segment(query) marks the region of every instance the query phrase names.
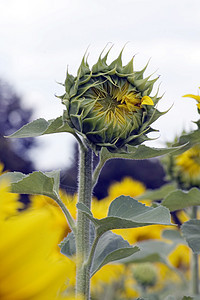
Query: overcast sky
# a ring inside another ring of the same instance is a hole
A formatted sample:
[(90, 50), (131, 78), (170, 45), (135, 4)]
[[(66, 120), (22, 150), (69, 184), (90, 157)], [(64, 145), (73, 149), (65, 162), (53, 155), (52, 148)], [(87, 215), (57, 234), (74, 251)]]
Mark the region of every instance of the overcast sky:
[[(83, 55), (88, 47), (90, 65), (96, 63), (98, 56), (107, 43), (111, 41), (114, 45), (108, 60), (114, 59), (126, 42), (129, 42), (124, 50), (123, 59), (124, 63), (128, 62), (135, 53), (135, 70), (143, 68), (147, 61), (151, 58), (146, 75), (155, 72), (155, 76), (160, 75), (161, 93), (165, 93), (159, 105), (159, 110), (166, 110), (173, 104), (172, 110), (158, 120), (153, 126), (160, 130), (160, 137), (152, 146), (163, 146), (164, 141), (170, 141), (184, 129), (194, 128), (191, 121), (197, 120), (198, 116), (194, 100), (181, 97), (187, 93), (197, 94), (200, 83), (200, 0), (194, 0), (72, 0), (0, 0), (0, 78), (8, 81), (23, 99), (23, 106), (34, 108), (34, 118), (44, 117), (46, 119), (56, 118), (62, 114), (63, 107), (54, 95), (64, 93), (63, 88), (56, 82), (64, 82), (67, 66), (69, 67), (69, 72), (75, 75)], [(72, 150), (73, 138), (67, 134), (58, 134), (50, 136), (37, 138), (42, 146), (32, 153), (39, 168), (48, 169), (62, 167), (72, 159)]]

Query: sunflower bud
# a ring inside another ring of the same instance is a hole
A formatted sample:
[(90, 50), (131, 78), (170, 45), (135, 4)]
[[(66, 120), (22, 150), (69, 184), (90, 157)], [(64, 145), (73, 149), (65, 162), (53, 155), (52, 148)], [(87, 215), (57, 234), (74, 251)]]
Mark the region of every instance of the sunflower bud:
[(148, 139), (146, 134), (154, 130), (149, 126), (162, 114), (155, 107), (160, 98), (157, 97), (158, 92), (154, 97), (150, 96), (153, 86), (158, 77), (152, 80), (143, 77), (146, 67), (140, 71), (133, 71), (133, 59), (125, 66), (122, 65), (122, 50), (118, 58), (110, 64), (107, 64), (107, 59), (110, 49), (103, 58), (101, 54), (96, 64), (95, 63), (90, 70), (86, 57), (84, 56), (75, 78), (67, 72), (67, 76), (65, 82), (65, 94), (61, 96), (62, 102), (66, 107), (65, 120), (77, 133), (82, 135), (92, 149), (96, 152), (105, 147), (112, 152), (119, 152), (126, 149), (126, 145), (138, 145)]
[(157, 272), (155, 268), (152, 264), (148, 263), (140, 263), (133, 268), (133, 276), (134, 278), (137, 282), (139, 284), (145, 288), (150, 287), (155, 285), (157, 280)]

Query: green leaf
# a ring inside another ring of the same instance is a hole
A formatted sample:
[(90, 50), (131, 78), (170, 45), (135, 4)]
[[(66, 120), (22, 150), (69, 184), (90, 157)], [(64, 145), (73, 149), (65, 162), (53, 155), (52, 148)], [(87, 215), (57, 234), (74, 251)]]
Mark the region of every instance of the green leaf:
[(164, 263), (168, 265), (168, 261), (167, 257), (173, 250), (176, 246), (176, 244), (171, 243), (167, 243), (163, 241), (155, 240), (146, 240), (148, 241), (143, 241), (136, 244), (139, 247), (140, 251), (133, 256), (133, 255), (126, 258), (122, 260), (122, 263), (127, 263), (125, 264), (134, 263), (141, 263), (152, 262), (150, 263), (156, 262), (160, 262)]
[(134, 228), (139, 227), (156, 224), (171, 225), (171, 217), (168, 209), (162, 206), (157, 206), (159, 207), (154, 208), (147, 206), (128, 196), (120, 196), (113, 201), (110, 205), (108, 215), (107, 217), (99, 220), (99, 219), (94, 218), (91, 212), (84, 204), (80, 203), (77, 204), (77, 208), (84, 212), (92, 222), (93, 222), (97, 229), (98, 234), (100, 235), (104, 232), (114, 229), (127, 228)]
[(181, 299), (184, 300), (194, 300), (194, 298), (189, 296), (185, 296)]
[(189, 246), (193, 251), (195, 253), (200, 253), (200, 220), (192, 219), (186, 222), (181, 226), (181, 230)]
[(175, 144), (175, 146), (182, 145), (187, 143), (187, 145), (184, 150), (184, 151), (188, 149), (194, 145), (198, 143), (200, 143), (200, 133), (199, 129), (197, 130), (196, 130), (190, 133), (182, 135), (179, 139), (178, 143)]
[(68, 233), (67, 237), (61, 242), (59, 246), (61, 249), (61, 253), (70, 258), (71, 256), (75, 255), (76, 251), (75, 237), (73, 232), (69, 232), (71, 233)]
[(137, 199), (142, 200), (146, 199), (154, 201), (158, 200), (162, 200), (164, 198), (170, 193), (175, 190), (176, 190), (176, 186), (177, 185), (169, 183), (171, 184), (166, 184), (157, 189), (152, 190), (148, 190), (143, 194), (141, 196), (137, 197)]
[(47, 134), (55, 133), (64, 132), (74, 133), (74, 131), (67, 123), (63, 124), (62, 116), (48, 121), (44, 120), (46, 119), (41, 118), (31, 122), (25, 125), (19, 129), (19, 130), (12, 134), (6, 137), (13, 138), (20, 138), (35, 137)]
[(152, 158), (160, 156), (174, 152), (183, 147), (184, 146), (165, 148), (151, 148), (144, 145), (141, 145), (137, 146), (128, 146), (128, 152), (118, 153), (112, 153), (108, 151), (105, 147), (102, 150), (101, 155), (103, 158), (103, 160), (106, 160), (114, 158), (119, 158), (130, 159), (139, 160)]
[(168, 295), (164, 300), (177, 300), (177, 298), (176, 297), (172, 295)]
[(45, 195), (49, 197), (54, 199), (57, 198), (59, 191), (60, 172), (61, 171), (57, 170), (56, 171), (46, 172), (45, 173), (41, 172), (40, 171), (31, 173), (27, 175), (24, 174), (19, 172), (10, 172), (6, 173), (1, 176), (0, 175), (0, 180), (6, 179), (10, 183), (11, 191), (11, 192), (15, 193), (24, 194), (32, 194)]
[(102, 267), (107, 264), (115, 261), (119, 261), (124, 258), (134, 254), (135, 253), (139, 251), (139, 247), (131, 247), (128, 242), (124, 240), (121, 236), (108, 231), (101, 236), (99, 240), (95, 251), (94, 258), (91, 270), (91, 276), (92, 276)]
[(26, 175), (20, 172), (7, 172), (0, 176), (0, 181), (3, 180), (5, 180), (9, 182), (7, 183), (17, 182), (21, 180), (26, 177)]
[(196, 188), (193, 188), (186, 192), (181, 190), (177, 190), (172, 192), (168, 195), (166, 197), (162, 202), (162, 205), (166, 207), (171, 211), (175, 211), (181, 209), (192, 206), (196, 206), (200, 205), (200, 190)]
[(178, 243), (185, 244), (185, 240), (184, 239), (180, 233), (180, 231), (179, 230), (175, 230), (165, 229), (167, 230), (163, 230), (162, 233), (162, 238), (170, 240), (174, 243)]

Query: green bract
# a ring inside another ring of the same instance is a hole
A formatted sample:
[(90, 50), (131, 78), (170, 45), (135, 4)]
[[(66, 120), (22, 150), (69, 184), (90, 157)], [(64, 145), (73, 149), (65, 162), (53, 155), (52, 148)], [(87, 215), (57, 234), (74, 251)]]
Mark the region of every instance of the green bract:
[(142, 78), (147, 66), (140, 71), (133, 71), (133, 59), (125, 66), (122, 65), (122, 50), (117, 59), (108, 65), (107, 59), (110, 49), (103, 58), (101, 54), (96, 64), (90, 68), (84, 55), (76, 77), (72, 76), (67, 71), (67, 76), (65, 82), (65, 94), (61, 96), (62, 102), (66, 107), (66, 111), (64, 115), (64, 121), (68, 123), (78, 134), (81, 134), (91, 148), (96, 152), (105, 147), (112, 152), (126, 151), (126, 145), (138, 145), (147, 140), (147, 133), (154, 131), (150, 126), (162, 114), (154, 107), (161, 97), (157, 97), (158, 92), (153, 96), (149, 96), (152, 90), (154, 84), (158, 77), (149, 81), (150, 76), (146, 78)]

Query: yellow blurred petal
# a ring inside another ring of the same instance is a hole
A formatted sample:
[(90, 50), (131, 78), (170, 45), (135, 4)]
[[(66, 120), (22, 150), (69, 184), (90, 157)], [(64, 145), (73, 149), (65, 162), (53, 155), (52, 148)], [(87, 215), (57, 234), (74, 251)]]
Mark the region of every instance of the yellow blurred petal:
[[(36, 210), (30, 209), (15, 216), (3, 222), (3, 226), (0, 227), (1, 242), (0, 247), (0, 262), (1, 266), (0, 279), (0, 293), (4, 300), (20, 299), (41, 300), (56, 299), (62, 285), (66, 287), (65, 282), (71, 282), (75, 276), (75, 264), (59, 252), (58, 244), (65, 235), (65, 228), (53, 225), (55, 220), (47, 206)], [(58, 299), (63, 299), (59, 297)]]
[(122, 181), (120, 182), (116, 182), (111, 185), (108, 190), (108, 194), (110, 198), (114, 199), (121, 195), (129, 196), (133, 197), (133, 198), (142, 194), (145, 192), (145, 187), (143, 183), (132, 179), (131, 177), (124, 177)]
[(177, 245), (177, 246), (173, 252), (171, 253), (170, 254), (168, 258), (169, 258), (169, 260), (173, 266), (181, 270), (187, 272), (185, 271), (189, 270), (190, 262), (190, 249), (185, 245)]
[(92, 277), (91, 282), (91, 289), (94, 294), (95, 294), (96, 291), (100, 291), (103, 285), (104, 284), (109, 285), (118, 280), (124, 275), (124, 271), (125, 269), (124, 265), (116, 264), (109, 264), (104, 266)]
[(187, 97), (192, 98), (198, 101), (199, 103), (200, 101), (200, 96), (199, 95), (187, 94), (182, 97)]
[(2, 180), (0, 184), (0, 221), (1, 221), (9, 217), (17, 214), (19, 208), (23, 208), (24, 205), (20, 202), (18, 201), (19, 195), (17, 194), (9, 193), (9, 188), (7, 180)]
[(4, 166), (1, 162), (0, 164), (0, 176), (2, 174), (4, 167)]
[(145, 97), (142, 97), (141, 101), (141, 105), (154, 105), (154, 103), (152, 99), (148, 96), (143, 96)]

